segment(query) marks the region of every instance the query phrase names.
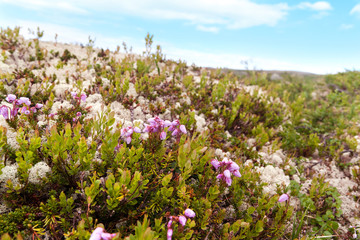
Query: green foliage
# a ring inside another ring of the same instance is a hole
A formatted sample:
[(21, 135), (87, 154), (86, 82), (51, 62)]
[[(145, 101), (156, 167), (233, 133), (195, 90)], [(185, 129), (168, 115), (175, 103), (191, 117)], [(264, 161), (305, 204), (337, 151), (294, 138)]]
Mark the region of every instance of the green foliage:
[[(275, 128), (279, 126), (282, 122), (283, 118), (282, 112), (283, 112), (281, 105), (276, 103), (270, 103), (270, 98), (263, 99), (256, 90), (253, 94), (243, 91), (238, 94), (234, 102), (232, 102), (230, 107), (224, 107), (222, 112), (224, 117), (226, 120), (226, 129), (237, 133), (249, 134), (249, 130), (255, 128), (257, 124), (263, 124), (264, 127), (269, 128)], [(256, 133), (256, 130), (253, 131)]]
[(65, 49), (61, 57), (60, 56), (60, 60), (65, 64), (67, 64), (67, 62), (71, 59), (77, 59), (77, 57), (75, 55), (71, 54), (71, 52), (67, 49)]
[[(336, 188), (330, 186), (328, 182), (325, 182), (324, 176), (320, 176), (318, 177), (314, 177), (312, 181), (311, 186), (308, 193), (304, 193), (300, 192), (300, 186), (297, 182), (293, 181), (291, 182), (290, 187), (293, 196), (295, 196), (299, 198), (302, 210), (310, 213), (313, 217), (306, 219), (312, 227), (313, 234), (322, 235), (331, 235), (335, 233), (339, 226), (337, 219), (341, 217), (342, 212), (340, 208), (341, 206), (341, 201), (339, 197), (340, 195)], [(301, 217), (303, 222), (307, 215)], [(300, 234), (298, 229), (295, 235)]]
[(153, 100), (156, 98), (154, 94), (155, 92), (156, 86), (160, 86), (158, 85), (164, 80), (162, 76), (159, 76), (151, 77), (147, 75), (144, 76), (136, 79), (138, 80), (135, 83), (135, 88), (137, 93), (141, 94), (147, 98), (151, 100)]
[(80, 131), (82, 126), (78, 123), (72, 131), (71, 124), (67, 124), (64, 130), (58, 132), (56, 126), (52, 127), (50, 132), (47, 137), (47, 142), (43, 146), (43, 152), (49, 161), (49, 165), (52, 166), (53, 170), (57, 177), (69, 184), (76, 187), (76, 182), (75, 178), (79, 176), (80, 172), (90, 170), (92, 160), (94, 156), (96, 149), (94, 144), (89, 147), (88, 148), (85, 138), (82, 136)]
[(144, 223), (140, 223), (138, 220), (137, 226), (135, 228), (135, 235), (132, 235), (132, 234), (128, 237), (124, 239), (128, 240), (154, 240), (158, 239), (156, 232), (152, 231), (150, 227), (149, 226), (149, 222), (147, 216), (145, 215), (143, 222)]
[(15, 51), (19, 44), (19, 37), (20, 27), (16, 27), (13, 29), (12, 29), (8, 27), (5, 29), (1, 28), (0, 31), (0, 48), (4, 50), (8, 50), (11, 54)]
[[(300, 191), (301, 185), (293, 180), (288, 188), (279, 184), (274, 195), (263, 192), (265, 184), (256, 168), (270, 163), (260, 152), (270, 154), (280, 149), (285, 155), (280, 165), (286, 174), (295, 177), (296, 173), (302, 182), (307, 175), (313, 175), (312, 170), (304, 167), (305, 157), (321, 158), (324, 164), (334, 160), (340, 169), (349, 174), (349, 166), (359, 165), (342, 157), (345, 152), (356, 155), (359, 114), (359, 72), (350, 72), (322, 77), (311, 76), (299, 78), (291, 74), (282, 74), (282, 79), (275, 79), (263, 72), (248, 71), (239, 76), (223, 69), (212, 70), (193, 66), (189, 68), (184, 61), (166, 60), (160, 46), (153, 50), (153, 35), (146, 34), (144, 55), (137, 59), (123, 43), (124, 56), (120, 59), (112, 52), (102, 49), (94, 54), (94, 41), (90, 37), (86, 49), (88, 57), (77, 62), (76, 73), (57, 79), (56, 74), (49, 75), (39, 70), (48, 64), (50, 59), (57, 64), (56, 68), (68, 71), (67, 63), (77, 57), (66, 49), (62, 54), (51, 49), (48, 59), (47, 51), (39, 46), (43, 32), (38, 28), (37, 37), (26, 46), (35, 49), (32, 66), (1, 75), (0, 96), (3, 100), (12, 88), (16, 95), (30, 98), (32, 102), (44, 104), (41, 113), (33, 113), (27, 116), (19, 114), (15, 119), (7, 122), (10, 128), (0, 126), (0, 169), (16, 162), (16, 174), (0, 182), (3, 193), (0, 200), (10, 209), (0, 215), (0, 232), (2, 239), (19, 238), (49, 238), (88, 239), (96, 226), (118, 235), (113, 239), (165, 239), (170, 218), (172, 218), (173, 239), (296, 239), (310, 237), (335, 235), (340, 239), (348, 239), (339, 229), (339, 223), (344, 224), (339, 193), (321, 176), (314, 176), (309, 191)], [(173, 133), (168, 125), (146, 134), (133, 132), (128, 144), (121, 128), (130, 126), (144, 129), (146, 121), (148, 117), (159, 115), (170, 121), (178, 120), (186, 129), (186, 134)], [(231, 175), (232, 185), (228, 186), (218, 174), (224, 174), (225, 167), (215, 168), (211, 163), (213, 158), (220, 160), (221, 150), (239, 166), (242, 177)], [(23, 47), (17, 29), (1, 29), (0, 44), (3, 56), (11, 56), (14, 51)], [(68, 93), (54, 92), (56, 84), (64, 81), (79, 92), (89, 94), (89, 100), (85, 103), (72, 99)], [(43, 161), (51, 168), (51, 173), (42, 176), (42, 182), (36, 185), (30, 181), (34, 165)], [(188, 207), (197, 214), (183, 226), (177, 221)], [(56, 101), (69, 101), (72, 107), (59, 109), (55, 116), (48, 116), (55, 108)], [(115, 100), (127, 108), (124, 116), (110, 106)], [(93, 105), (97, 101), (105, 104), (104, 108), (93, 118)], [(289, 190), (292, 201), (278, 202), (279, 196)], [(82, 71), (89, 71), (93, 76), (89, 83), (84, 81)], [(360, 172), (354, 166), (351, 177), (359, 183)], [(11, 141), (16, 132), (17, 149), (10, 148)], [(137, 95), (132, 97), (128, 91), (134, 84)], [(145, 122), (129, 122), (139, 117)], [(164, 140), (159, 139), (163, 131), (167, 134)], [(298, 200), (299, 205), (293, 208), (294, 200)], [(75, 118), (78, 111), (82, 117)], [(142, 114), (136, 111), (140, 106)], [(358, 186), (351, 191), (359, 191)], [(296, 164), (287, 165), (296, 160)]]
[[(0, 235), (7, 233), (11, 236), (16, 236), (19, 232), (22, 236), (26, 236), (34, 234), (34, 228), (38, 227), (43, 225), (41, 219), (41, 217), (37, 214), (38, 210), (37, 208), (26, 206), (21, 206), (23, 207), (17, 208), (10, 212), (1, 214), (0, 217)], [(38, 231), (37, 234), (43, 235), (44, 231)]]
[(317, 134), (315, 133), (308, 132), (308, 128), (305, 126), (300, 126), (296, 129), (294, 129), (293, 125), (285, 125), (284, 131), (279, 134), (282, 138), (283, 148), (296, 156), (303, 156), (307, 157), (312, 155), (319, 146), (320, 140)]

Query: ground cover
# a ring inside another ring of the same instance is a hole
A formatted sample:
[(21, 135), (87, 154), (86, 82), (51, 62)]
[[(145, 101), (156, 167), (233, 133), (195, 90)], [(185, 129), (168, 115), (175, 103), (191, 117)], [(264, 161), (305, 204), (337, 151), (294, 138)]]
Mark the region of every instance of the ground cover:
[(41, 41), (42, 33), (39, 28), (33, 39), (24, 39), (16, 29), (1, 29), (0, 40), (0, 155), (1, 159), (0, 192), (0, 233), (3, 239), (17, 238), (86, 239), (178, 239), (355, 239), (359, 226), (360, 141), (359, 134), (359, 107), (360, 73), (352, 71), (327, 76), (295, 75), (289, 73), (246, 71), (240, 74), (222, 69), (208, 69), (165, 58), (160, 46), (153, 47), (153, 37), (149, 34), (145, 39), (145, 51), (141, 56), (135, 54), (124, 44), (114, 52), (95, 48), (92, 39), (85, 45)]

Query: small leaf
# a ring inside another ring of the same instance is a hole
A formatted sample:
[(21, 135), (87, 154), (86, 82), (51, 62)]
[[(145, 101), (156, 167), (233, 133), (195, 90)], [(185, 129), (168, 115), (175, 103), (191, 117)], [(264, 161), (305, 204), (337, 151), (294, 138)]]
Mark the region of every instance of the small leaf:
[(255, 210), (255, 208), (251, 206), (251, 207), (248, 208), (247, 211), (248, 214), (253, 214)]
[(163, 177), (162, 181), (162, 185), (165, 187), (166, 187), (172, 178), (173, 175), (172, 172), (170, 173), (164, 177)]
[(259, 233), (263, 231), (263, 220), (262, 222), (261, 220), (257, 222), (255, 227), (255, 231)]

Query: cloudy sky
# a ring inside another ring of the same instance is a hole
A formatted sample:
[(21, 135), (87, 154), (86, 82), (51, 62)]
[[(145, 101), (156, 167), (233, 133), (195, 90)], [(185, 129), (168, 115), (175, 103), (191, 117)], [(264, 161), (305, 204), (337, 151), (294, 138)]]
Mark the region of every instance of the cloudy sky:
[(322, 74), (360, 69), (360, 0), (307, 1), (285, 0), (149, 0), (79, 0), (75, 1), (31, 0), (0, 0), (0, 28), (21, 26), (23, 35), (31, 37), (27, 29), (35, 30), (39, 26), (45, 33), (43, 40), (54, 41), (56, 33), (60, 42), (87, 44), (89, 35), (98, 47), (109, 48), (113, 50), (124, 42), (133, 47), (133, 52), (140, 53), (144, 50), (144, 38), (148, 32), (154, 35), (154, 45), (160, 44), (167, 58), (176, 60), (181, 59), (190, 64), (194, 63), (199, 66), (224, 67), (239, 69), (288, 70), (304, 71)]

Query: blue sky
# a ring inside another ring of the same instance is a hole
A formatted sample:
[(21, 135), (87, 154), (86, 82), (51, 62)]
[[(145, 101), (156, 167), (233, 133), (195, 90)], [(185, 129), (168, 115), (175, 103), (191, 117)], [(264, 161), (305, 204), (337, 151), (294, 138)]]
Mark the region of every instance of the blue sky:
[(56, 32), (60, 42), (87, 44), (89, 35), (95, 42), (95, 46), (113, 49), (124, 42), (133, 47), (133, 52), (140, 53), (144, 50), (144, 38), (148, 32), (154, 35), (154, 45), (161, 45), (168, 59), (183, 59), (190, 65), (194, 63), (199, 66), (222, 67), (245, 69), (244, 61), (248, 63), (247, 68), (252, 69), (275, 70), (296, 70), (323, 74), (360, 69), (360, 0), (334, 1), (244, 0), (130, 0), (126, 1), (102, 0), (55, 1), (49, 0), (0, 0), (0, 28), (21, 26), (23, 35), (29, 38), (28, 28), (35, 30), (39, 26), (45, 33), (43, 40), (54, 41)]

